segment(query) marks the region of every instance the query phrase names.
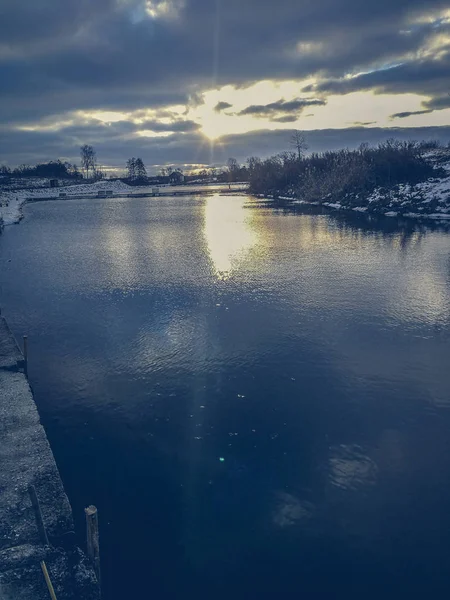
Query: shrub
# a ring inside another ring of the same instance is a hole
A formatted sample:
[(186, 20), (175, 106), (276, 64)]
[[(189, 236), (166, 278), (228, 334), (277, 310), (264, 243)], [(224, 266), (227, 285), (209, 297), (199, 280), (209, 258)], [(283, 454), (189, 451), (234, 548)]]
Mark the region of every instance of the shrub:
[[(357, 150), (345, 149), (312, 154), (305, 158), (300, 158), (294, 153), (282, 153), (263, 160), (253, 157), (247, 161), (250, 184), (250, 190), (255, 193), (278, 195), (295, 195), (309, 202), (337, 201), (347, 197), (349, 202), (355, 204), (362, 196), (370, 194), (375, 188), (382, 187), (390, 189), (399, 184), (405, 183), (414, 184), (439, 175), (431, 163), (422, 155), (431, 148), (427, 143), (406, 142), (390, 139), (373, 148), (363, 143)], [(436, 147), (432, 141), (432, 148)]]

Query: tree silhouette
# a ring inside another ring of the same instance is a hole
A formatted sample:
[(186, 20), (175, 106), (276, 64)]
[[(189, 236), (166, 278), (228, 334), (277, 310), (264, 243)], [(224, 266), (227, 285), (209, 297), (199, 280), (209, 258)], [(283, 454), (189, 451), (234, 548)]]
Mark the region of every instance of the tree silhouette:
[(141, 158), (137, 158), (135, 161), (135, 177), (138, 179), (143, 179), (147, 177), (147, 172), (144, 164)]
[(80, 150), (81, 158), (81, 165), (84, 170), (86, 174), (86, 178), (88, 179), (90, 170), (95, 173), (96, 163), (96, 153), (93, 146), (85, 144), (85, 145), (81, 146)]
[(135, 179), (136, 175), (136, 158), (132, 157), (133, 158), (128, 159), (126, 166), (127, 170), (127, 177), (132, 180)]
[(306, 139), (302, 131), (299, 130), (295, 130), (291, 137), (290, 141), (291, 145), (295, 147), (298, 156), (298, 160), (301, 160), (305, 152), (308, 148), (308, 144), (306, 143)]

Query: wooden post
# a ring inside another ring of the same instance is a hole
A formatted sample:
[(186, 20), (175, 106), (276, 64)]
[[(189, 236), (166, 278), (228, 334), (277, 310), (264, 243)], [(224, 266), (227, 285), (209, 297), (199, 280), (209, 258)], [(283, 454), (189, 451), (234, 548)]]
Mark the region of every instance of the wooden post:
[(40, 537), (42, 542), (45, 546), (49, 546), (49, 542), (46, 531), (40, 506), (34, 485), (30, 485), (28, 489), (35, 515), (36, 522)]
[(50, 596), (52, 600), (57, 600), (57, 598), (51, 581), (48, 572), (46, 565), (44, 561), (41, 561), (41, 566), (47, 586)]
[(24, 371), (27, 376), (28, 370), (28, 336), (24, 335), (23, 338), (23, 345), (24, 365)]
[(99, 585), (101, 585), (100, 560), (99, 543), (99, 537), (98, 514), (97, 508), (92, 505), (85, 509), (87, 532), (87, 553), (93, 564)]

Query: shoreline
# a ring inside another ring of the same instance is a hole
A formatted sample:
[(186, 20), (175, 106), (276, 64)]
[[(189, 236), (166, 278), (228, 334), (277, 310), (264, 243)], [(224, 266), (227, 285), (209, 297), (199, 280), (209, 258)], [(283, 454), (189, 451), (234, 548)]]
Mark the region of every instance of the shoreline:
[[(103, 180), (99, 182), (64, 186), (56, 188), (44, 187), (31, 187), (18, 190), (0, 190), (0, 233), (3, 226), (18, 224), (23, 218), (23, 207), (25, 203), (42, 201), (80, 199), (95, 199), (103, 197), (94, 195), (99, 192), (111, 192), (107, 197), (130, 197), (173, 196), (220, 193), (226, 195), (233, 195), (247, 192), (247, 190), (228, 188), (228, 183), (215, 189), (210, 186), (219, 184), (198, 185), (198, 189), (189, 189), (189, 186), (177, 186), (174, 190), (169, 186), (159, 186), (161, 193), (155, 193), (148, 191), (152, 186), (131, 186), (120, 181), (113, 181)], [(232, 186), (243, 185), (234, 182)], [(61, 193), (66, 195), (59, 197)]]
[(103, 181), (94, 183), (82, 184), (63, 186), (56, 188), (46, 187), (31, 187), (14, 190), (2, 190), (0, 187), (0, 203), (4, 206), (0, 206), (0, 219), (3, 218), (3, 226), (18, 224), (23, 217), (23, 206), (27, 201), (30, 196), (46, 198), (52, 193), (56, 194), (65, 193), (66, 197), (56, 198), (63, 200), (85, 193), (93, 193), (101, 191), (111, 190), (115, 193), (129, 193), (133, 188), (122, 182), (116, 181), (111, 182)]
[[(75, 543), (72, 509), (67, 496), (27, 378), (24, 372), (25, 361), (6, 320), (0, 316), (0, 410), (2, 435), (0, 485), (2, 492), (0, 499), (0, 597), (28, 600), (43, 600), (49, 597), (41, 569), (41, 560), (45, 562), (59, 600), (100, 600), (99, 587), (92, 567), (85, 554)], [(30, 486), (34, 487), (41, 508), (45, 532), (40, 529), (30, 493)], [(50, 544), (46, 544), (45, 533), (48, 537)]]
[[(389, 218), (402, 218), (415, 219), (418, 221), (429, 221), (433, 223), (450, 223), (450, 213), (430, 213), (432, 214), (414, 212), (386, 211), (387, 212), (369, 211), (370, 207), (358, 206), (352, 207), (344, 205), (338, 202), (334, 203), (328, 202), (310, 202), (293, 197), (284, 196), (273, 194), (266, 195), (264, 194), (251, 194), (256, 198), (270, 201), (274, 206), (274, 208), (285, 208), (288, 206), (295, 207), (300, 206), (322, 208), (328, 209), (330, 213), (340, 211), (341, 213), (357, 213), (369, 216), (373, 216)], [(277, 203), (282, 200), (284, 203)]]
[[(0, 191), (0, 201), (4, 206), (0, 208), (0, 233), (4, 226), (18, 224), (24, 218), (23, 211), (23, 205), (29, 201), (35, 202), (49, 200), (65, 200), (81, 198), (96, 199), (95, 193), (102, 191), (112, 191), (112, 197), (122, 196), (131, 197), (139, 197), (142, 193), (142, 188), (148, 189), (148, 186), (130, 186), (120, 181), (101, 181), (92, 183), (64, 186), (57, 188), (44, 187), (34, 188), (25, 188), (13, 191)], [(298, 206), (324, 208), (331, 212), (338, 211), (342, 213), (357, 213), (392, 219), (401, 218), (443, 224), (450, 223), (450, 208), (445, 208), (438, 212), (429, 213), (410, 210), (401, 211), (401, 202), (402, 194), (409, 192), (408, 186), (403, 186), (398, 191), (397, 197), (393, 194), (392, 205), (397, 201), (397, 206), (382, 208), (378, 202), (380, 194), (377, 189), (365, 202), (363, 206), (346, 206), (344, 202), (310, 201), (303, 200), (295, 196), (289, 196), (282, 192), (271, 194), (252, 193), (247, 190), (217, 190), (217, 193), (231, 194), (246, 193), (256, 199), (270, 201), (274, 207), (300, 207)], [(442, 195), (450, 192), (450, 176), (449, 178), (423, 183), (423, 187), (428, 186), (428, 192), (437, 190)], [(418, 210), (426, 208), (427, 200), (415, 203)], [(184, 190), (173, 191), (173, 195), (183, 195)], [(55, 192), (67, 194), (63, 197), (55, 196)], [(156, 195), (146, 191), (145, 195), (151, 196)], [(171, 195), (165, 191), (162, 196)], [(194, 189), (191, 194), (196, 194)]]

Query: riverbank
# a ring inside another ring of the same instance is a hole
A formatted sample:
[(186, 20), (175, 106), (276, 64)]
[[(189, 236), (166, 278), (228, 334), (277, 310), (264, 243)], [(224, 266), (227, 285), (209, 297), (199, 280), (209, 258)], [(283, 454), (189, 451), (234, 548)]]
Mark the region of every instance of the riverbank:
[[(64, 200), (74, 198), (95, 198), (99, 192), (106, 192), (108, 195), (134, 197), (155, 195), (153, 186), (131, 186), (119, 180), (111, 181), (105, 180), (100, 182), (71, 185), (67, 185), (55, 188), (42, 185), (11, 190), (0, 187), (0, 232), (2, 225), (18, 224), (23, 217), (22, 207), (30, 198), (34, 201), (45, 200)], [(207, 193), (224, 192), (228, 195), (245, 191), (242, 186), (247, 184), (237, 183), (230, 184), (173, 186), (161, 186), (156, 189), (164, 190), (157, 194), (161, 196), (180, 195), (189, 195), (197, 193)]]
[(284, 205), (288, 203), (300, 205), (322, 206), (332, 210), (345, 210), (389, 217), (401, 217), (439, 221), (450, 220), (450, 148), (436, 148), (425, 151), (423, 145), (404, 146), (392, 143), (390, 146), (352, 151), (332, 152), (305, 158), (299, 161), (290, 155), (278, 157), (257, 164), (255, 172), (258, 176), (251, 184), (251, 190), (259, 197), (271, 199), (275, 204)]
[[(72, 511), (67, 497), (44, 429), (41, 424), (31, 389), (23, 371), (24, 363), (23, 357), (4, 318), (0, 317), (0, 415), (2, 439), (0, 451), (1, 466), (0, 477), (0, 598), (7, 600), (48, 600), (49, 594), (39, 562), (45, 561), (58, 600), (98, 600), (100, 596), (94, 573), (85, 555), (75, 544)], [(45, 528), (50, 545), (45, 545), (39, 530), (29, 490), (34, 485), (42, 513)]]
[(347, 205), (343, 202), (309, 202), (295, 197), (283, 196), (256, 194), (256, 198), (269, 201), (270, 205), (276, 208), (299, 207), (311, 207), (324, 208), (331, 212), (352, 213), (364, 214), (375, 217), (398, 218), (404, 218), (419, 221), (425, 221), (450, 227), (450, 208), (443, 207), (440, 212), (426, 213), (426, 207), (417, 206), (414, 210), (405, 210), (402, 205), (396, 207), (392, 206), (395, 210), (383, 211), (381, 207), (376, 204), (368, 206), (355, 206)]
[(58, 188), (44, 187), (26, 187), (14, 190), (0, 189), (0, 219), (3, 219), (3, 225), (9, 225), (14, 224), (19, 222), (23, 216), (22, 211), (23, 205), (30, 196), (38, 198), (44, 198), (62, 193), (65, 194), (65, 198), (87, 194), (95, 194), (101, 191), (111, 191), (114, 193), (130, 193), (134, 188), (120, 181), (98, 181), (100, 182), (66, 186)]

